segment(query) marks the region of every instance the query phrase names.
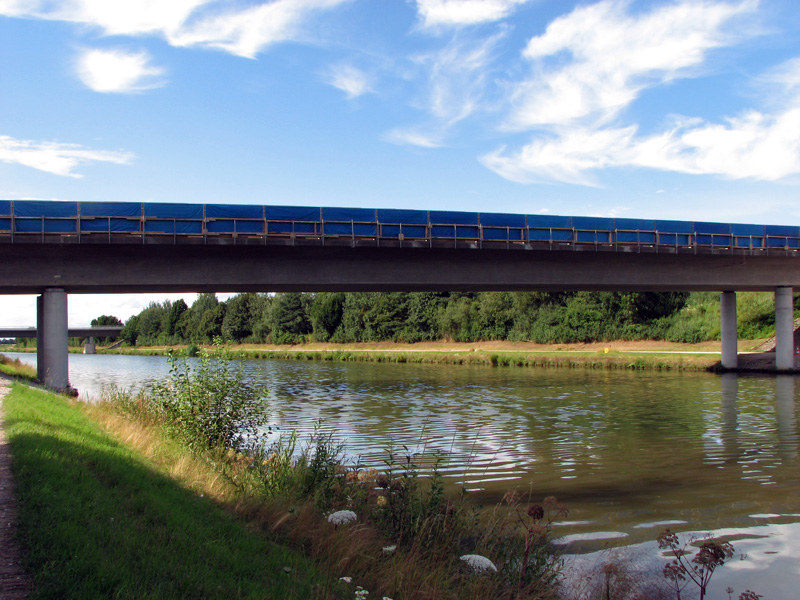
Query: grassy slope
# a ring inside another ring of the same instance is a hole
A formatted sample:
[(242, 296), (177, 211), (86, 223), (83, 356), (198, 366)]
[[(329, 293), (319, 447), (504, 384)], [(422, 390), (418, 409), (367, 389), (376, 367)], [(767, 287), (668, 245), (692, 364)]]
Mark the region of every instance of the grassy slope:
[(135, 452), (109, 436), (72, 401), (15, 383), (4, 403), (7, 434), (11, 444), (20, 510), (20, 534), (26, 554), (26, 563), (37, 588), (33, 598), (295, 598), (316, 597), (312, 587), (321, 579), (301, 557), (246, 529), (211, 500), (182, 487)]

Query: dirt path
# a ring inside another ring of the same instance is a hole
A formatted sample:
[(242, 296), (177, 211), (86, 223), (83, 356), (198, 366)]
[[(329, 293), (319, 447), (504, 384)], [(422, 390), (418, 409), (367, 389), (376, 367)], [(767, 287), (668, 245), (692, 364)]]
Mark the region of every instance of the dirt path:
[(30, 582), (20, 563), (21, 552), (15, 536), (15, 531), (17, 516), (16, 499), (14, 495), (14, 485), (12, 477), (10, 447), (5, 436), (2, 419), (3, 415), (2, 402), (10, 387), (9, 380), (0, 375), (0, 597), (4, 600), (19, 600), (27, 598), (30, 587)]

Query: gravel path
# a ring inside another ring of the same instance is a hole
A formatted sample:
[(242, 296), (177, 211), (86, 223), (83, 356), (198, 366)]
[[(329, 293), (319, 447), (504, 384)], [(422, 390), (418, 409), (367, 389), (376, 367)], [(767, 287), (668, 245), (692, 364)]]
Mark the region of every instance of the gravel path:
[(2, 403), (3, 399), (10, 389), (10, 381), (0, 375), (0, 599), (5, 600), (19, 600), (27, 598), (30, 587), (30, 582), (20, 563), (21, 552), (15, 536), (16, 517), (17, 513), (14, 492), (14, 485), (12, 477), (10, 448), (4, 433), (2, 420), (3, 416)]

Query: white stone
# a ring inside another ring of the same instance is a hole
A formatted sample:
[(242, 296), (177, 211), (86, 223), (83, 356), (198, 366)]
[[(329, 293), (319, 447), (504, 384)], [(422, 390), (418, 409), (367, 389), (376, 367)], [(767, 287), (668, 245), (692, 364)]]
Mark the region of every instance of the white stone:
[(487, 558), (483, 556), (474, 554), (463, 555), (459, 558), (468, 564), (470, 568), (477, 572), (490, 571), (497, 572), (496, 566)]

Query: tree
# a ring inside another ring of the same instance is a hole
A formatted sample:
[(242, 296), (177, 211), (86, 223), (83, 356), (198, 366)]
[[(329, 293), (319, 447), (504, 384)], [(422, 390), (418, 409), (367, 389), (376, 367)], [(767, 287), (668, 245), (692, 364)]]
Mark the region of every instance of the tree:
[(222, 327), (226, 311), (226, 303), (220, 303), (212, 309), (207, 310), (203, 313), (198, 324), (197, 333), (198, 339), (195, 341), (209, 343), (213, 342), (214, 338), (222, 336)]
[(164, 315), (164, 320), (162, 324), (162, 332), (168, 337), (170, 342), (173, 342), (177, 332), (177, 326), (182, 315), (188, 310), (188, 306), (182, 298), (171, 304), (168, 312)]
[(308, 313), (315, 339), (323, 342), (331, 339), (341, 323), (344, 309), (345, 294), (341, 292), (336, 292), (332, 293), (319, 293), (314, 295), (308, 308)]
[(132, 315), (125, 324), (119, 337), (127, 344), (131, 346), (136, 346), (139, 335), (139, 315)]
[(298, 292), (290, 292), (276, 295), (272, 308), (271, 316), (273, 343), (290, 343), (298, 341), (301, 336), (312, 333), (312, 325), (306, 313), (306, 307), (307, 301), (305, 296)]
[[(93, 319), (90, 323), (90, 327), (111, 326), (124, 326), (123, 322), (115, 316), (105, 315), (101, 315), (100, 317)], [(103, 345), (108, 345), (116, 338), (110, 337), (99, 338), (95, 339), (96, 343)]]
[(244, 293), (230, 298), (227, 302), (227, 307), (221, 330), (223, 338), (239, 343), (252, 336), (255, 323), (258, 315), (253, 313), (257, 305), (257, 295), (254, 293)]

